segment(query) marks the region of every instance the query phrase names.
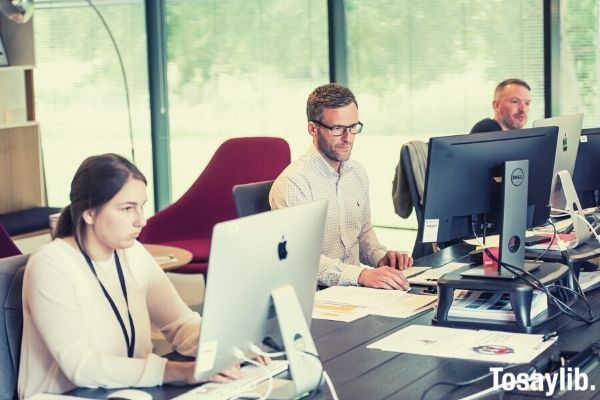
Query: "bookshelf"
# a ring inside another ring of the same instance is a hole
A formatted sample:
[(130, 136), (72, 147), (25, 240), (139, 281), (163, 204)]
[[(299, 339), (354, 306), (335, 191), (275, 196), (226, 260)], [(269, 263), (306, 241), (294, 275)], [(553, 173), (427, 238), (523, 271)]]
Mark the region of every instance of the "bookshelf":
[(35, 101), (33, 80), (35, 63), (33, 19), (24, 24), (16, 24), (0, 14), (0, 32), (8, 59), (9, 65), (0, 67), (0, 138), (0, 214), (45, 205), (45, 194), (42, 169), (39, 127), (35, 117)]

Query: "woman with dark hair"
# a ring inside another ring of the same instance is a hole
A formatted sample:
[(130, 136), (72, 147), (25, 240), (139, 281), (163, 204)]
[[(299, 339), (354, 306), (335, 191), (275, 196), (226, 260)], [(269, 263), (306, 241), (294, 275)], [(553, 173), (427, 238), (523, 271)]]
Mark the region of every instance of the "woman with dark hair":
[[(106, 154), (87, 158), (78, 169), (71, 184), (70, 203), (61, 213), (56, 231), (56, 239), (44, 246), (28, 260), (23, 285), (23, 331), (18, 388), (20, 399), (39, 393), (63, 393), (77, 387), (149, 387), (171, 382), (193, 383), (194, 362), (170, 362), (152, 353), (151, 325), (157, 326), (178, 352), (187, 355), (195, 355), (200, 328), (200, 316), (185, 305), (164, 273), (152, 257), (136, 239), (145, 224), (143, 207), (146, 202), (146, 179), (140, 171), (126, 159), (116, 154)], [(216, 381), (226, 381), (239, 376), (239, 370), (234, 368), (212, 378)]]

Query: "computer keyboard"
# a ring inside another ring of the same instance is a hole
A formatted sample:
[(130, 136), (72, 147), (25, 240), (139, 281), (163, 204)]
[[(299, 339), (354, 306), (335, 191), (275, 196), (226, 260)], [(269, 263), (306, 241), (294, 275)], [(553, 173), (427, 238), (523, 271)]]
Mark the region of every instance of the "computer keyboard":
[(245, 393), (250, 393), (254, 391), (256, 387), (270, 378), (283, 372), (288, 369), (288, 361), (280, 360), (274, 360), (263, 368), (253, 365), (246, 365), (241, 368), (241, 378), (227, 383), (207, 383), (192, 389), (174, 398), (173, 400), (226, 400), (238, 395)]

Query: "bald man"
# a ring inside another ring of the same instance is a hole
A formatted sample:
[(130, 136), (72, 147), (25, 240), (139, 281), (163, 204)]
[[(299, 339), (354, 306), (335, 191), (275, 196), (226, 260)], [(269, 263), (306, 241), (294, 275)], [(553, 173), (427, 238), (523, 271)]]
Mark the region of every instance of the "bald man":
[(480, 121), (471, 129), (471, 133), (495, 131), (502, 131), (523, 128), (527, 122), (531, 100), (530, 93), (530, 87), (524, 80), (514, 79), (507, 79), (498, 84), (495, 90), (494, 97), (492, 104), (494, 112), (494, 119), (487, 118)]

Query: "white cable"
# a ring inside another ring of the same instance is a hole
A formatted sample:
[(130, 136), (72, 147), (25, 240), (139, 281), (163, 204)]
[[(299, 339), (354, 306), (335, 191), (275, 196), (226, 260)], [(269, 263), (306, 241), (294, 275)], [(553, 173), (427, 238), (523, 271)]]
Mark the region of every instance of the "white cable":
[(331, 395), (334, 400), (339, 400), (333, 384), (328, 374), (324, 369), (323, 371), (323, 375), (327, 384)]
[(577, 212), (566, 210), (558, 210), (564, 212), (571, 216), (572, 219), (573, 217), (574, 216), (580, 218), (587, 226), (598, 242), (600, 245), (600, 236), (596, 233), (595, 229), (585, 217), (585, 216), (580, 214)]
[[(569, 212), (566, 210), (551, 208), (551, 212), (550, 217), (554, 218), (558, 218), (562, 217), (569, 216)], [(555, 212), (553, 215), (552, 212)]]
[(287, 356), (285, 351), (279, 352), (266, 352), (260, 348), (260, 347), (255, 344), (251, 344), (249, 347), (250, 350), (257, 355), (271, 358), (275, 358)]
[(262, 395), (258, 393), (253, 392), (249, 392), (247, 393), (242, 393), (228, 399), (229, 400), (236, 400), (241, 398), (245, 398), (260, 399)]
[(236, 395), (229, 400), (237, 399), (243, 397), (249, 397), (251, 396), (260, 400), (267, 400), (272, 391), (273, 387), (273, 377), (270, 371), (263, 365), (255, 361), (248, 358), (239, 348), (235, 347), (233, 350), (234, 356), (240, 360), (246, 362), (263, 369), (263, 370), (268, 378), (268, 386), (267, 390), (263, 396), (255, 392), (251, 392), (243, 393)]

